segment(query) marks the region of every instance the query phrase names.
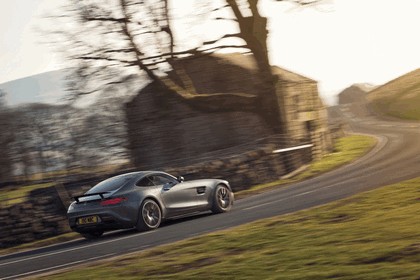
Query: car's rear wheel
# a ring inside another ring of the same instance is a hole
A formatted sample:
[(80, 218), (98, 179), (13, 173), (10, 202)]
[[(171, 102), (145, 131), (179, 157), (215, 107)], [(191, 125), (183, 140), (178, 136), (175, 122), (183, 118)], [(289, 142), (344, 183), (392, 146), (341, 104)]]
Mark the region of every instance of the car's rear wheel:
[(93, 231), (81, 233), (81, 235), (85, 238), (89, 240), (96, 239), (102, 236), (104, 232), (103, 230), (95, 230), (97, 231)]
[(145, 231), (154, 229), (158, 228), (162, 220), (162, 213), (160, 207), (154, 200), (150, 199), (145, 199), (147, 200), (144, 200), (140, 208), (137, 224), (136, 226), (137, 230), (141, 231)]
[(213, 199), (212, 213), (223, 213), (228, 211), (231, 209), (233, 201), (233, 197), (232, 193), (228, 187), (224, 185), (220, 184), (216, 188)]

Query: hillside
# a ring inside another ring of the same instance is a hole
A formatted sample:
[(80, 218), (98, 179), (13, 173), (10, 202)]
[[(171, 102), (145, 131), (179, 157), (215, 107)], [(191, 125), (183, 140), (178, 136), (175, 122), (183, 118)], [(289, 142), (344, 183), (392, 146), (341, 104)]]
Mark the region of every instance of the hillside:
[[(55, 105), (63, 104), (67, 102), (66, 96), (68, 93), (66, 90), (66, 78), (71, 69), (62, 69), (43, 73), (15, 80), (0, 84), (0, 90), (6, 94), (5, 99), (7, 107), (15, 107), (35, 103), (41, 103)], [(116, 85), (111, 85), (102, 89), (101, 96), (103, 97), (107, 96), (121, 98), (121, 104), (129, 99), (149, 82), (143, 75), (130, 75), (125, 77), (124, 83)], [(92, 94), (80, 97), (73, 105), (77, 107), (86, 107), (96, 103), (100, 92)]]
[(8, 106), (16, 106), (29, 103), (46, 103), (55, 104), (60, 102), (65, 95), (65, 76), (67, 75), (66, 70), (56, 70), (35, 75), (15, 80), (0, 84), (0, 89), (6, 93), (6, 102)]
[(372, 109), (379, 115), (387, 116), (410, 120), (420, 120), (420, 68), (419, 68), (393, 80), (373, 90), (367, 95), (367, 99)]
[(364, 102), (367, 94), (367, 91), (357, 85), (353, 85), (341, 91), (338, 95), (339, 104), (359, 103)]

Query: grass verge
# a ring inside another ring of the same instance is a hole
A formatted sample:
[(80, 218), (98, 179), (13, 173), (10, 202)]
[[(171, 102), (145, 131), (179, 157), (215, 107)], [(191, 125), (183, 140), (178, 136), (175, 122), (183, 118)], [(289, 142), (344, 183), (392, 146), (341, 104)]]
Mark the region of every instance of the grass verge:
[(67, 272), (44, 276), (43, 279), (205, 279), (358, 279), (420, 279), (420, 220), (418, 214), (420, 210), (420, 178), (417, 178), (364, 193), (333, 203), (287, 215), (262, 220), (228, 230), (218, 232), (159, 247), (142, 252), (115, 258), (94, 264), (90, 264)]

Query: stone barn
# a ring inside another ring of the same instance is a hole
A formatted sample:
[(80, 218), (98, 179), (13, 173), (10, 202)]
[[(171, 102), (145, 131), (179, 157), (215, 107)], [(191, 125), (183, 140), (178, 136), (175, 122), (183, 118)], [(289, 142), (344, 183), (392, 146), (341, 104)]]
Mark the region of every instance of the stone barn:
[[(200, 99), (194, 103), (187, 103), (172, 92), (152, 82), (138, 93), (126, 106), (129, 141), (129, 146), (134, 166), (141, 169), (149, 169), (188, 165), (230, 153), (241, 152), (241, 148), (248, 149), (269, 138), (274, 134), (261, 116), (252, 110), (208, 112), (200, 106)], [(278, 77), (277, 86), (277, 94), (280, 104), (284, 104), (283, 117), (286, 121), (287, 135), (282, 136), (283, 141), (277, 145), (283, 147), (305, 143), (313, 143), (312, 156), (316, 157), (326, 152), (331, 146), (328, 131), (326, 110), (318, 96), (317, 83), (310, 79), (278, 67), (273, 67), (273, 73)], [(251, 56), (239, 54), (220, 54), (183, 59), (180, 63), (184, 73), (190, 80), (198, 95), (205, 95), (232, 94), (233, 102), (236, 95), (251, 95), (257, 91), (256, 66)]]

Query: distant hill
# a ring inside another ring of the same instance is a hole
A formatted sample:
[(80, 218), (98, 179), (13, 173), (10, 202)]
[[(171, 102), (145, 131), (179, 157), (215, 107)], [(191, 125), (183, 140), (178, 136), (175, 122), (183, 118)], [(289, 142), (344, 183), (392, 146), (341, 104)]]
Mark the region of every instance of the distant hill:
[(377, 88), (379, 86), (368, 83), (357, 83), (353, 85), (368, 93), (369, 92)]
[(16, 106), (29, 103), (48, 103), (53, 104), (60, 103), (60, 101), (65, 95), (65, 78), (67, 74), (66, 70), (56, 70), (35, 75), (15, 80), (0, 84), (0, 90), (6, 93), (6, 104), (9, 106)]
[[(62, 69), (43, 73), (15, 80), (0, 84), (0, 90), (6, 93), (6, 106), (13, 107), (34, 103), (43, 103), (56, 105), (65, 103), (67, 94), (66, 89), (66, 77), (70, 71), (69, 69)], [(120, 84), (110, 85), (103, 89), (101, 93), (97, 92), (86, 96), (80, 97), (77, 102), (73, 104), (77, 107), (84, 107), (89, 106), (95, 103), (99, 95), (103, 97), (112, 96), (121, 98), (121, 102), (125, 102), (138, 92), (138, 90), (145, 86), (148, 82), (144, 75), (130, 75), (125, 77), (124, 82)]]
[(338, 94), (338, 105), (345, 105), (350, 106), (353, 113), (360, 117), (365, 117), (371, 115), (371, 113), (368, 109), (366, 105), (367, 101), (366, 97), (367, 97), (369, 91), (375, 88), (376, 86), (366, 83), (357, 83), (359, 84), (354, 84), (344, 90)]
[(338, 102), (340, 105), (344, 104), (365, 102), (366, 101), (366, 97), (369, 90), (374, 87), (374, 86), (366, 84), (353, 84), (338, 94)]
[(368, 94), (367, 98), (371, 108), (378, 114), (382, 115), (411, 120), (420, 120), (420, 68), (415, 70), (393, 80), (375, 89)]

